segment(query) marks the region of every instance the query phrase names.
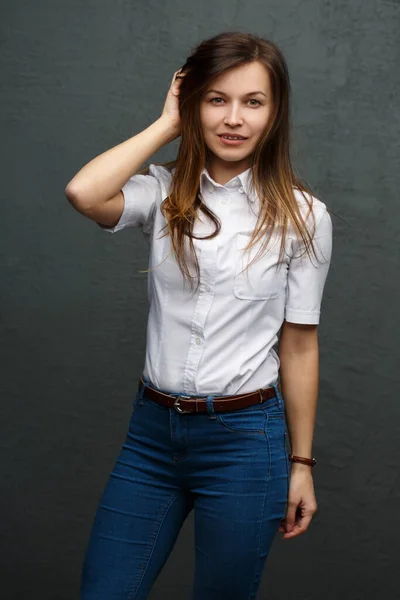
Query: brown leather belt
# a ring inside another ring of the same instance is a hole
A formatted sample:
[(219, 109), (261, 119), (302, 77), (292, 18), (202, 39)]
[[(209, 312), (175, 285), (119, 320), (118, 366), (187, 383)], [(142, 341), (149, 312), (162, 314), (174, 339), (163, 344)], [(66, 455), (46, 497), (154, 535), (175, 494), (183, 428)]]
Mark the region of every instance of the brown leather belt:
[[(169, 408), (174, 408), (180, 413), (192, 413), (207, 412), (206, 397), (185, 397), (184, 395), (174, 396), (161, 392), (151, 387), (147, 383), (145, 391), (145, 395), (150, 399)], [(215, 412), (220, 412), (239, 409), (247, 407), (257, 403), (262, 403), (271, 398), (276, 397), (273, 385), (264, 389), (260, 389), (254, 392), (236, 395), (219, 397), (214, 397), (213, 401), (213, 405)], [(144, 384), (141, 376), (139, 382), (139, 391)], [(280, 383), (278, 383), (278, 388), (280, 391)]]

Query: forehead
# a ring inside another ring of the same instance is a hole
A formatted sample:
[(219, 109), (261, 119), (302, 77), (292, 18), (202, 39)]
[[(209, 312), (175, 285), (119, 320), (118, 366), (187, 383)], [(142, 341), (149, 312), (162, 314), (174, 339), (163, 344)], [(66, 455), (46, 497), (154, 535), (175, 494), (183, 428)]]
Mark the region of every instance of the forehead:
[(227, 94), (243, 94), (252, 92), (258, 90), (268, 94), (270, 90), (269, 74), (266, 68), (261, 64), (257, 62), (252, 63), (231, 68), (212, 80), (206, 88), (206, 93), (212, 89), (217, 89)]

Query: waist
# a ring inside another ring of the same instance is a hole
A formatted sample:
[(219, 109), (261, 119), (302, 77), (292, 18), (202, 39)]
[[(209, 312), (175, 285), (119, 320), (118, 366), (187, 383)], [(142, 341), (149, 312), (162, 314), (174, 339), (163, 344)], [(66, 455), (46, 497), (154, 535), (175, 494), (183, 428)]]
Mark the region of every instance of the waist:
[(139, 380), (139, 391), (145, 386), (144, 393), (152, 400), (169, 408), (173, 408), (180, 413), (196, 413), (207, 412), (207, 397), (212, 397), (213, 408), (215, 412), (223, 412), (247, 407), (257, 403), (264, 403), (270, 400), (276, 400), (280, 403), (280, 384), (279, 380), (264, 388), (260, 388), (254, 391), (239, 394), (220, 396), (211, 394), (207, 396), (195, 395), (182, 394), (178, 392), (174, 393), (164, 391), (154, 386), (147, 378), (142, 376)]

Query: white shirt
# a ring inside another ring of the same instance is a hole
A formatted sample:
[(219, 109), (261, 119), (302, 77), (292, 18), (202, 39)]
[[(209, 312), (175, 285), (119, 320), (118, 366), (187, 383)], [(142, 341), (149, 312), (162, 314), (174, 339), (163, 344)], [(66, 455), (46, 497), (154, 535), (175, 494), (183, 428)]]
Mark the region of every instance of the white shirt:
[[(293, 256), (301, 254), (294, 230), (289, 226), (286, 239), (285, 263), (276, 274), (280, 243), (279, 234), (275, 234), (275, 242), (270, 241), (265, 255), (253, 263), (246, 272), (240, 273), (255, 255), (263, 241), (258, 242), (242, 259), (241, 250), (248, 243), (255, 226), (259, 199), (251, 193), (248, 185), (251, 167), (223, 185), (216, 183), (205, 168), (201, 174), (200, 188), (204, 201), (221, 220), (222, 227), (219, 235), (209, 240), (193, 240), (200, 266), (200, 286), (195, 296), (183, 277), (172, 254), (169, 236), (160, 237), (167, 230), (159, 231), (166, 223), (160, 209), (161, 202), (166, 198), (172, 175), (166, 168), (151, 163), (148, 175), (136, 174), (123, 186), (124, 210), (117, 225), (112, 228), (100, 225), (106, 231), (114, 233), (128, 227), (140, 227), (150, 244), (149, 264), (148, 283), (149, 308), (145, 364), (143, 372), (153, 384), (164, 391), (203, 395), (223, 395), (244, 393), (266, 387), (277, 380), (280, 363), (278, 355), (274, 348), (284, 319), (294, 323), (319, 324), (323, 291), (329, 268), (332, 248), (332, 222), (325, 203), (314, 197), (314, 212), (316, 217), (315, 248), (321, 264), (312, 256), (311, 262), (306, 253), (300, 259)], [(211, 233), (216, 226), (201, 213), (202, 222), (195, 220), (194, 233), (200, 235)], [(300, 192), (294, 189), (304, 216), (308, 207)], [(194, 265), (190, 273), (195, 274)]]

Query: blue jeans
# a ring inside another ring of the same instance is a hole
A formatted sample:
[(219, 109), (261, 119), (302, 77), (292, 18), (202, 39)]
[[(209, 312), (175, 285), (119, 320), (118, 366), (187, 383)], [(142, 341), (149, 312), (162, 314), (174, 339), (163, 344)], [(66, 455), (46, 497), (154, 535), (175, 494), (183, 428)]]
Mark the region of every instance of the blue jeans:
[(283, 398), (277, 386), (278, 380), (270, 385), (274, 387), (276, 396), (247, 408), (221, 413), (214, 413), (211, 396), (207, 397), (207, 412), (183, 414), (150, 400), (146, 394), (147, 378), (143, 377), (146, 384), (136, 395), (126, 438), (101, 497), (94, 520), (82, 570), (80, 600), (146, 600), (151, 588), (172, 550), (186, 517), (194, 508), (195, 572), (191, 600), (252, 600), (256, 598), (265, 561), (281, 520), (285, 516), (289, 481), (289, 463), (286, 445), (287, 431)]

